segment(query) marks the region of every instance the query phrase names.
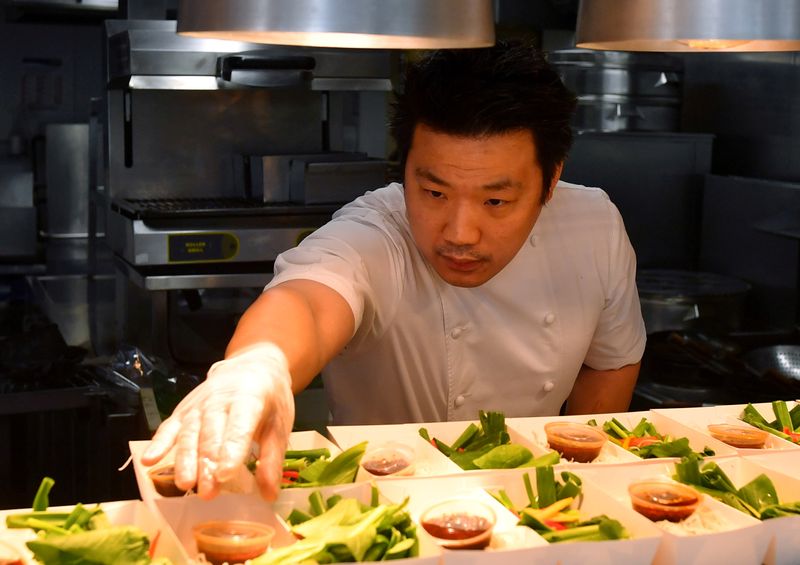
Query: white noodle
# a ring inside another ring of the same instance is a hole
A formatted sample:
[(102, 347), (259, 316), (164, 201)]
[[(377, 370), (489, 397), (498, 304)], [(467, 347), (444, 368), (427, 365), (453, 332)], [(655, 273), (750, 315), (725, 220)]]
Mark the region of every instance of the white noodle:
[(734, 529), (736, 526), (728, 521), (706, 505), (701, 505), (691, 516), (680, 522), (671, 522), (666, 520), (655, 522), (657, 526), (669, 533), (680, 536), (686, 536), (699, 535), (722, 532)]

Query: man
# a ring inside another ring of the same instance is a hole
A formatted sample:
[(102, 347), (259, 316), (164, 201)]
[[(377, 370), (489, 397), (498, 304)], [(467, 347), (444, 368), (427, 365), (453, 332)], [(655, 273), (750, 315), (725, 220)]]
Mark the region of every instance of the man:
[(335, 423), (368, 423), (475, 419), (479, 409), (504, 411), (508, 416), (555, 415), (566, 400), (568, 413), (623, 411), (628, 408), (646, 338), (635, 285), (635, 258), (619, 214), (602, 190), (558, 182), (571, 139), (569, 123), (576, 101), (538, 52), (521, 45), (501, 45), (487, 49), (437, 52), (410, 68), (391, 123), (404, 169), (404, 185), (394, 184), (367, 194), (337, 212), (333, 220), (277, 260), (274, 280), (242, 317), (223, 360), (212, 367), (205, 382), (192, 392), (162, 425), (143, 461), (152, 465), (175, 443), (176, 483), (184, 489), (197, 485), (199, 496), (210, 497), (238, 470), (254, 439), (260, 446), (256, 478), (266, 499), (276, 497), (282, 459), (294, 417), (292, 391), (300, 392), (321, 370)]

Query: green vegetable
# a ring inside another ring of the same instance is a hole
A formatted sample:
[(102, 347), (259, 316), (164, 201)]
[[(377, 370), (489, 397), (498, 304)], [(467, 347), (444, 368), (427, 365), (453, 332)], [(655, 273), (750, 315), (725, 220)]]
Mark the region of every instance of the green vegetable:
[(359, 468), (360, 461), (364, 454), (367, 446), (367, 442), (362, 442), (342, 452), (332, 459), (328, 459), (330, 452), (326, 449), (321, 449), (298, 451), (288, 451), (287, 454), (291, 456), (284, 459), (283, 471), (297, 471), (297, 480), (291, 482), (285, 480), (282, 484), (282, 488), (315, 487), (349, 483), (354, 481)]
[(456, 440), (450, 447), (452, 450), (456, 450), (462, 447), (473, 438), (475, 434), (479, 432), (479, 428), (474, 423), (470, 423), (469, 425)]
[(76, 564), (95, 565), (145, 565), (153, 563), (169, 563), (161, 559), (154, 561), (149, 557), (150, 543), (145, 533), (133, 526), (111, 526), (105, 514), (98, 505), (89, 509), (79, 503), (69, 512), (47, 512), (49, 493), (54, 484), (53, 478), (44, 477), (35, 497), (32, 512), (10, 515), (5, 519), (8, 528), (30, 528), (37, 531), (38, 538), (26, 544), (38, 561), (44, 565), (72, 565)]
[(680, 482), (691, 485), (699, 491), (714, 497), (728, 505), (742, 512), (762, 520), (781, 516), (800, 514), (800, 502), (788, 504), (781, 504), (773, 483), (766, 475), (762, 474), (738, 489), (720, 467), (714, 462), (709, 462), (700, 467), (699, 459), (695, 454), (683, 458), (675, 467), (676, 471), (674, 478)]
[(792, 422), (792, 420), (787, 407), (785, 401), (772, 401), (772, 407), (773, 411), (776, 416), (777, 421), (780, 426), (779, 429), (785, 431), (787, 428), (790, 432), (794, 432), (794, 428)]
[[(489, 412), (479, 411), (479, 424), (471, 423), (466, 428), (452, 444), (448, 445), (436, 438), (431, 438), (426, 428), (419, 428), (420, 436), (430, 442), (462, 469), (467, 470), (513, 468), (539, 466), (546, 464), (553, 464), (552, 459), (537, 460), (527, 448), (510, 442), (510, 437), (506, 429), (504, 413), (498, 412)], [(555, 463), (559, 461), (557, 452)]]
[(556, 484), (552, 467), (542, 467), (536, 469), (537, 491), (538, 494), (537, 501), (538, 508), (542, 508), (548, 506), (556, 502)]
[[(532, 528), (550, 543), (584, 541), (609, 540), (627, 538), (628, 534), (624, 527), (617, 521), (603, 515), (596, 516), (588, 520), (581, 521), (579, 511), (567, 509), (571, 502), (581, 496), (582, 480), (572, 472), (561, 472), (561, 482), (556, 478), (552, 467), (542, 467), (536, 469), (537, 496), (533, 495), (530, 478), (527, 473), (523, 475), (528, 502), (526, 506), (516, 510), (504, 491), (491, 494), (513, 512), (517, 513), (520, 518), (519, 524)], [(564, 529), (559, 529), (558, 524), (564, 525)]]
[(134, 527), (119, 526), (100, 530), (90, 530), (68, 535), (48, 535), (27, 543), (28, 548), (32, 551), (37, 560), (47, 565), (82, 563), (87, 565), (96, 564), (124, 564), (129, 565), (150, 564), (151, 560), (148, 554), (149, 540), (143, 532)]
[(474, 465), (480, 469), (497, 469), (518, 468), (529, 462), (533, 459), (533, 454), (526, 448), (522, 446), (514, 444), (507, 444), (495, 447), (483, 455), (473, 460)]
[(601, 515), (584, 522), (580, 522), (574, 526), (558, 531), (552, 531), (541, 534), (544, 539), (551, 543), (563, 542), (594, 541), (624, 539), (629, 537), (626, 530), (619, 521), (612, 519), (605, 515)]
[[(688, 438), (673, 439), (668, 436), (660, 434), (654, 424), (642, 417), (633, 430), (629, 430), (615, 417), (605, 422), (602, 427), (614, 442), (643, 459), (671, 457), (682, 457), (693, 453)], [(639, 445), (634, 438), (645, 438), (652, 439), (653, 443)], [(714, 455), (714, 451), (706, 447), (698, 454), (706, 456)], [(590, 425), (597, 426), (597, 421), (593, 419), (586, 422)]]
[(315, 460), (321, 458), (330, 458), (330, 451), (326, 448), (315, 448), (317, 449), (299, 450), (287, 450), (284, 455), (285, 459), (308, 459)]
[(342, 452), (329, 463), (319, 476), (318, 481), (319, 485), (331, 485), (348, 483), (354, 481), (360, 461), (365, 452), (368, 443), (365, 441), (350, 448)]
[(569, 497), (576, 498), (582, 493), (582, 481), (578, 476), (571, 472), (563, 471), (561, 474), (562, 484), (556, 483), (557, 493), (556, 498), (560, 500)]
[[(377, 496), (373, 496), (373, 504), (366, 506), (353, 499), (337, 499), (334, 505), (326, 508), (324, 512), (312, 518), (298, 510), (292, 512), (287, 520), (292, 526), (293, 533), (303, 538), (291, 545), (273, 550), (249, 562), (254, 565), (292, 564), (306, 562), (326, 563), (360, 561), (376, 561), (418, 557), (419, 547), (414, 524), (404, 508), (408, 500), (398, 505), (383, 505), (378, 503)], [(311, 505), (320, 503), (321, 495), (314, 500), (310, 500)], [(303, 518), (301, 522), (294, 522), (297, 516)]]
[(41, 482), (33, 501), (32, 508), (33, 511), (45, 511), (49, 506), (49, 493), (55, 481), (50, 477), (44, 477)]
[[(739, 417), (743, 421), (758, 428), (768, 432), (782, 439), (798, 443), (798, 436), (796, 433), (800, 425), (800, 404), (797, 404), (790, 412), (785, 401), (773, 401), (771, 406), (776, 419), (770, 422), (766, 420), (752, 404), (748, 404), (743, 410)], [(789, 434), (785, 433), (788, 429)]]

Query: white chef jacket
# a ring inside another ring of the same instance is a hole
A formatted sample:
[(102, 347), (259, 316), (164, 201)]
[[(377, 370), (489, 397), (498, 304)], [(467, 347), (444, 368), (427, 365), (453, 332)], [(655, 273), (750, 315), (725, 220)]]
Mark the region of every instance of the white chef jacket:
[(619, 213), (603, 190), (558, 182), (551, 200), (545, 205), (524, 245), (506, 267), (483, 285), (472, 288), (455, 287), (443, 281), (416, 248), (407, 219), (402, 186), (395, 184), (370, 192), (339, 210), (331, 222), (314, 232), (297, 247), (281, 254), (275, 262), (275, 276), (266, 288), (294, 279), (316, 280), (338, 292), (349, 304), (355, 319), (355, 333), (346, 348), (323, 369), (323, 382), (335, 424), (366, 424), (477, 419), (479, 409), (503, 411), (508, 417), (556, 415), (570, 393), (582, 363), (599, 370), (615, 369), (641, 360), (646, 338), (635, 282), (635, 256)]

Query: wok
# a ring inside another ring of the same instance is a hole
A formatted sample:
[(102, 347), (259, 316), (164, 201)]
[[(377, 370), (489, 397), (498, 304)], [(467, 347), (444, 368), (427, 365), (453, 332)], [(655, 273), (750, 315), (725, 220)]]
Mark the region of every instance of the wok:
[(707, 368), (720, 375), (749, 374), (760, 382), (769, 383), (778, 387), (781, 393), (790, 394), (800, 394), (800, 345), (778, 345), (764, 346), (749, 350), (743, 354), (740, 346), (727, 340), (714, 338), (701, 332), (672, 332), (669, 337), (670, 341), (686, 346), (688, 354)]
[(760, 375), (772, 377), (787, 384), (794, 385), (800, 385), (800, 345), (777, 345), (758, 348), (750, 351), (746, 354), (744, 360), (752, 370)]

